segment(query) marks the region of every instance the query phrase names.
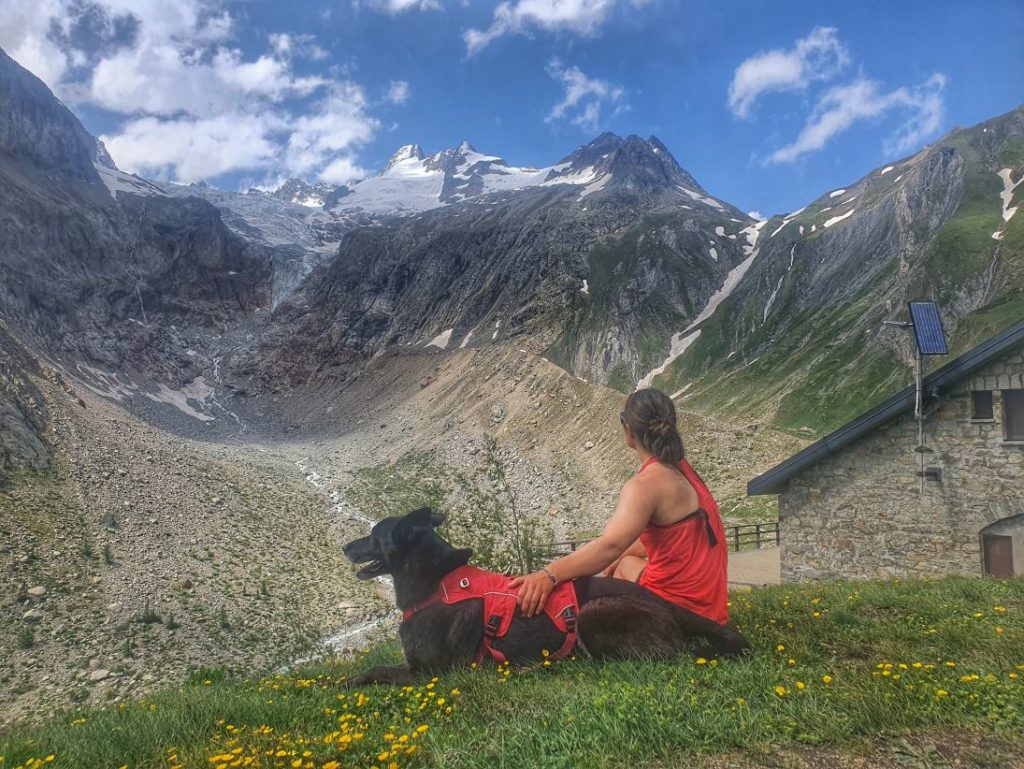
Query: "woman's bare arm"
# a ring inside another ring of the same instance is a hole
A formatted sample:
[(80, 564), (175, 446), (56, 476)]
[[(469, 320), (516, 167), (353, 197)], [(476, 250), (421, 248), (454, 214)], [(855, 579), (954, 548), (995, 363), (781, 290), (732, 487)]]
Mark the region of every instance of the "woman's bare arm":
[(624, 552), (603, 571), (603, 576), (612, 577), (624, 557), (632, 556), (642, 558), (647, 558), (647, 553), (640, 539), (638, 537), (628, 549)]
[(610, 565), (637, 541), (640, 533), (649, 521), (654, 509), (654, 497), (649, 489), (634, 479), (627, 483), (620, 494), (617, 508), (600, 536), (584, 545), (576, 551), (551, 563), (543, 569), (532, 574), (519, 577), (510, 584), (511, 588), (520, 587), (519, 604), (525, 616), (532, 616), (540, 610), (554, 586), (552, 579), (562, 581), (599, 573)]

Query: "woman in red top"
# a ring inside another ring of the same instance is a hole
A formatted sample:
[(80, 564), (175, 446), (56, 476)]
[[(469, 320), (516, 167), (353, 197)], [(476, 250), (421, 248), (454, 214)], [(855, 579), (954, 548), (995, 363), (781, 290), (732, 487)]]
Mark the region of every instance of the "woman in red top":
[(623, 486), (617, 508), (601, 535), (571, 554), (514, 581), (510, 586), (520, 588), (519, 601), (523, 613), (530, 617), (540, 611), (554, 586), (560, 581), (597, 573), (634, 581), (667, 600), (724, 625), (727, 621), (727, 556), (724, 530), (716, 504), (708, 489), (684, 457), (683, 444), (676, 425), (675, 407), (670, 398), (656, 389), (642, 389), (630, 395), (620, 416), (627, 445), (636, 451), (641, 469)]

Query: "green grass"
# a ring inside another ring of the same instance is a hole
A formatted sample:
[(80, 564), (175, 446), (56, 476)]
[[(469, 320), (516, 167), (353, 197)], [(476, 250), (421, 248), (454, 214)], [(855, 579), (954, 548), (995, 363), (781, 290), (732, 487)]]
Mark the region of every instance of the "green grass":
[(733, 594), (733, 618), (754, 644), (755, 656), (738, 662), (681, 658), (675, 662), (565, 662), (522, 672), (485, 669), (460, 671), (409, 689), (371, 687), (359, 692), (343, 690), (337, 684), (355, 669), (397, 661), (401, 654), (393, 644), (375, 648), (355, 662), (337, 662), (284, 676), (237, 680), (206, 670), (181, 687), (123, 705), (68, 714), (43, 725), (20, 728), (0, 739), (4, 769), (53, 755), (53, 767), (322, 767), (335, 759), (345, 766), (502, 767), (628, 767), (686, 763), (687, 755), (741, 752), (757, 753), (796, 746), (854, 747), (865, 738), (893, 737), (922, 731), (979, 732), (1010, 740), (1024, 728), (1024, 579), (1005, 581), (955, 578), (927, 581), (791, 585)]

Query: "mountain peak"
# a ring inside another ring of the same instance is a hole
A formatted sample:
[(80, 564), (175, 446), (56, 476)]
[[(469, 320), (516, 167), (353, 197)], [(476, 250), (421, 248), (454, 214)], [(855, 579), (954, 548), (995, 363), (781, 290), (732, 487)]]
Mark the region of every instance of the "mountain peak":
[(385, 167), (383, 173), (385, 173), (397, 164), (412, 159), (419, 160), (423, 160), (425, 156), (424, 152), (419, 144), (408, 144), (400, 147), (392, 156)]
[(4, 105), (0, 113), (0, 153), (27, 159), (41, 167), (68, 177), (99, 184), (99, 178), (93, 164), (97, 154), (97, 141), (88, 133), (74, 114), (56, 98), (43, 82), (0, 49), (0, 104)]

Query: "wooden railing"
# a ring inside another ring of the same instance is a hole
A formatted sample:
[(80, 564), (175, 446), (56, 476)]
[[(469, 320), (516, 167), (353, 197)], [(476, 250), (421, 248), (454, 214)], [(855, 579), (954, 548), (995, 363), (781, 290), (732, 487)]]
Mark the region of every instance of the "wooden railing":
[[(779, 546), (780, 532), (778, 520), (751, 524), (742, 524), (725, 527), (726, 543), (729, 550), (735, 552), (754, 550)], [(587, 541), (568, 541), (552, 543), (546, 551), (552, 559), (572, 553)]]

